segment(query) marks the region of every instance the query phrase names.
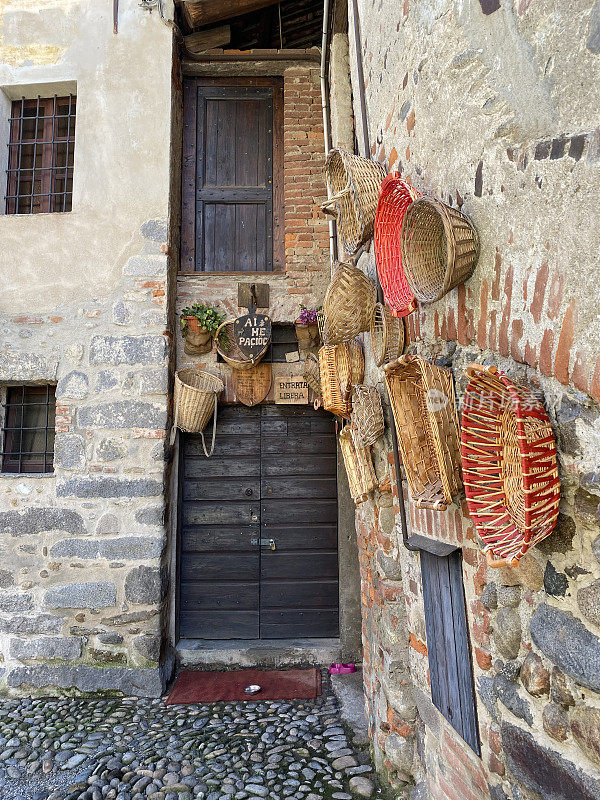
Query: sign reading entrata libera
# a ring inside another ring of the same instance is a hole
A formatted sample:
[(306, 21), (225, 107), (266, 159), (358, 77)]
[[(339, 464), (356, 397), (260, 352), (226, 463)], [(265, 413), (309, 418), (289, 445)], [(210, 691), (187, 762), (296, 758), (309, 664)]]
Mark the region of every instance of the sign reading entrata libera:
[(309, 401), (308, 385), (302, 376), (280, 376), (275, 379), (274, 386), (274, 399), (276, 404), (307, 404)]
[(248, 314), (237, 318), (234, 322), (234, 336), (239, 350), (248, 358), (252, 361), (259, 357), (268, 346), (271, 338), (271, 321), (270, 317), (260, 314)]

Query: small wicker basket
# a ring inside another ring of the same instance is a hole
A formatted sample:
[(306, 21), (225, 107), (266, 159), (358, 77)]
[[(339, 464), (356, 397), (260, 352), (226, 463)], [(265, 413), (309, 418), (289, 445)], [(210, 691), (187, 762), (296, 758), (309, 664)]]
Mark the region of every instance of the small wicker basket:
[(370, 340), (374, 359), (377, 366), (395, 360), (401, 355), (404, 348), (404, 323), (402, 319), (393, 316), (388, 306), (377, 302), (374, 308), (370, 328)]
[(374, 491), (377, 487), (377, 481), (370, 454), (370, 449), (356, 445), (351, 425), (345, 425), (339, 435), (339, 439), (351, 495), (356, 505), (366, 501), (370, 492)]
[(303, 377), (309, 387), (313, 392), (316, 398), (322, 398), (319, 359), (312, 353), (308, 353), (306, 356), (303, 367)]
[[(193, 368), (185, 368), (175, 373), (174, 394), (174, 422), (171, 434), (171, 445), (174, 441), (177, 428), (186, 432), (201, 434), (204, 452), (207, 457), (213, 454), (215, 437), (217, 404), (218, 395), (224, 390), (224, 384), (220, 379), (209, 373)], [(205, 445), (203, 431), (212, 416), (213, 418), (213, 431), (212, 446), (209, 453)]]
[(416, 298), (423, 303), (431, 303), (440, 299), (451, 290), (468, 279), (474, 271), (479, 252), (479, 241), (477, 232), (473, 224), (465, 214), (431, 197), (423, 197), (414, 201), (404, 216), (401, 235), (401, 249), (402, 263), (407, 280)]
[(369, 330), (377, 295), (376, 285), (357, 267), (344, 263), (338, 263), (326, 293), (323, 305), (323, 310), (325, 318), (324, 331), (324, 344), (339, 344), (353, 339), (362, 332)]
[(458, 424), (452, 375), (449, 371), (433, 365), (416, 355), (403, 355), (396, 361), (385, 365), (386, 380), (408, 484), (413, 501), (417, 507), (444, 511), (461, 489)]
[(381, 183), (385, 175), (385, 168), (377, 162), (351, 154), (339, 148), (331, 149), (326, 162), (325, 173), (331, 197), (320, 206), (324, 212), (336, 216), (341, 237), (346, 251), (351, 254), (356, 253), (360, 247), (372, 238), (375, 216)]
[(535, 395), (526, 388), (517, 385), (495, 368), (472, 364), (466, 369), (469, 380), (463, 404), (461, 435), (461, 447), (466, 497), (470, 515), (484, 544), (490, 566), (516, 565), (528, 549), (546, 537), (553, 531), (558, 516), (560, 486), (554, 437), (546, 411)]
[[(222, 358), (231, 366), (236, 369), (243, 370), (250, 369), (261, 361), (268, 349), (270, 343), (268, 343), (253, 361), (247, 358), (238, 347), (234, 335), (234, 320), (227, 320), (220, 325), (215, 334), (215, 339), (217, 346), (217, 351)], [(225, 344), (220, 339), (220, 333), (225, 328)]]
[(370, 447), (383, 435), (385, 427), (382, 406), (381, 397), (376, 387), (360, 384), (353, 387), (351, 420), (356, 444), (362, 447)]
[(405, 214), (412, 202), (422, 195), (418, 191), (400, 177), (400, 173), (395, 172), (386, 176), (382, 184), (375, 221), (374, 238), (374, 248), (378, 274), (386, 301), (394, 317), (403, 317), (415, 310), (417, 306), (414, 294), (409, 285), (403, 268), (401, 250), (401, 230)]
[(358, 341), (354, 340), (340, 345), (325, 345), (319, 349), (319, 361), (322, 397), (324, 409), (338, 416), (349, 419), (352, 407), (351, 394), (353, 385), (361, 383), (364, 375), (364, 358), (362, 347)]

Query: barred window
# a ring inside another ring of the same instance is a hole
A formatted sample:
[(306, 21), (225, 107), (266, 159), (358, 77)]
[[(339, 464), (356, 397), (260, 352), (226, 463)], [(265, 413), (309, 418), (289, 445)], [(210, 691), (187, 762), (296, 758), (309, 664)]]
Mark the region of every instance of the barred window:
[(6, 202), (5, 210), (7, 214), (26, 214), (71, 211), (72, 199), (76, 96), (70, 95), (66, 97), (39, 98), (32, 100), (13, 101), (10, 121), (10, 132)]
[(2, 445), (2, 471), (6, 473), (46, 473), (53, 472), (53, 464), (55, 429), (55, 386), (7, 386)]

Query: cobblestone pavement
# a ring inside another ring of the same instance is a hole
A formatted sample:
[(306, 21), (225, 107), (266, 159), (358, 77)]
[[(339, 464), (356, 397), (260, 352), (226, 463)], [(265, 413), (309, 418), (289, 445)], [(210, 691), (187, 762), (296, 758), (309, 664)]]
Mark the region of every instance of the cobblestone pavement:
[(165, 707), (162, 700), (110, 698), (99, 699), (45, 698), (0, 701), (0, 799), (5, 800), (178, 800), (236, 800), (266, 798), (274, 800), (350, 800), (354, 797), (380, 797), (367, 752), (352, 743), (352, 736), (342, 725), (337, 701), (324, 680), (323, 696), (313, 701), (225, 703)]

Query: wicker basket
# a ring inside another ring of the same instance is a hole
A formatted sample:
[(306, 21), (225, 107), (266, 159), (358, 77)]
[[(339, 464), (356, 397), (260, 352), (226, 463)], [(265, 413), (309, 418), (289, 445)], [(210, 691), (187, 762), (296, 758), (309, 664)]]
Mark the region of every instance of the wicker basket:
[(411, 204), (404, 217), (401, 235), (401, 249), (402, 263), (407, 280), (416, 298), (423, 303), (431, 303), (438, 300), (455, 287), (467, 280), (473, 272), (478, 258), (479, 244), (477, 231), (467, 216), (431, 197), (422, 197)]
[(357, 267), (344, 263), (340, 263), (336, 265), (334, 274), (327, 290), (323, 304), (323, 310), (325, 318), (324, 331), (324, 344), (339, 344), (353, 339), (360, 333), (369, 329), (377, 296), (376, 284), (371, 280)]
[(373, 356), (377, 366), (395, 360), (401, 355), (404, 348), (404, 324), (403, 320), (393, 316), (388, 306), (377, 302), (374, 308), (370, 328), (370, 339)]
[(398, 171), (386, 176), (382, 184), (375, 221), (374, 240), (374, 248), (378, 274), (386, 301), (394, 317), (403, 317), (415, 310), (417, 305), (413, 292), (409, 285), (403, 268), (401, 250), (401, 230), (404, 217), (408, 207), (422, 194), (400, 178)]
[(381, 397), (376, 387), (360, 384), (353, 387), (351, 420), (357, 446), (366, 447), (372, 446), (383, 435), (385, 426), (382, 407)]
[[(217, 344), (217, 351), (226, 362), (235, 369), (243, 370), (251, 368), (261, 361), (268, 349), (269, 345), (268, 343), (253, 361), (247, 358), (238, 347), (234, 335), (234, 320), (227, 320), (220, 325), (215, 334), (215, 340)], [(219, 335), (224, 327), (226, 334), (226, 344), (221, 343)]]
[(346, 419), (350, 418), (352, 406), (351, 398), (352, 386), (362, 382), (364, 371), (364, 356), (360, 343), (355, 340), (339, 345), (325, 345), (319, 349), (319, 361), (322, 397), (325, 410)]
[(517, 385), (495, 368), (472, 364), (466, 369), (470, 380), (466, 390), (462, 412), (461, 446), (466, 497), (470, 514), (484, 543), (490, 566), (516, 565), (525, 552), (552, 532), (558, 515), (560, 489), (554, 436), (544, 407), (528, 389)]
[(450, 371), (434, 366), (417, 355), (403, 355), (396, 361), (385, 365), (386, 380), (408, 484), (413, 501), (417, 507), (438, 510), (444, 510), (461, 489), (458, 425), (452, 376)]
[(322, 394), (321, 389), (321, 383), (319, 361), (317, 357), (312, 353), (308, 353), (304, 362), (303, 369), (303, 377), (309, 387), (313, 392), (316, 398), (321, 398)]
[[(173, 444), (177, 428), (190, 433), (200, 433), (205, 454), (208, 458), (212, 454), (214, 447), (216, 424), (217, 398), (224, 388), (223, 382), (212, 374), (193, 368), (186, 368), (175, 373), (174, 394), (174, 422), (171, 434), (171, 442)], [(205, 445), (203, 431), (212, 416), (213, 420), (212, 446), (209, 453)]]
[(324, 212), (337, 217), (338, 226), (345, 250), (352, 254), (356, 253), (362, 245), (372, 238), (380, 186), (386, 173), (384, 167), (377, 162), (351, 154), (341, 149), (331, 149), (327, 159), (325, 171), (330, 197), (321, 207)]
[(358, 505), (368, 499), (368, 494), (377, 488), (377, 481), (372, 462), (369, 448), (357, 446), (353, 435), (353, 431), (350, 425), (346, 425), (340, 433), (339, 439), (351, 495), (356, 505)]

